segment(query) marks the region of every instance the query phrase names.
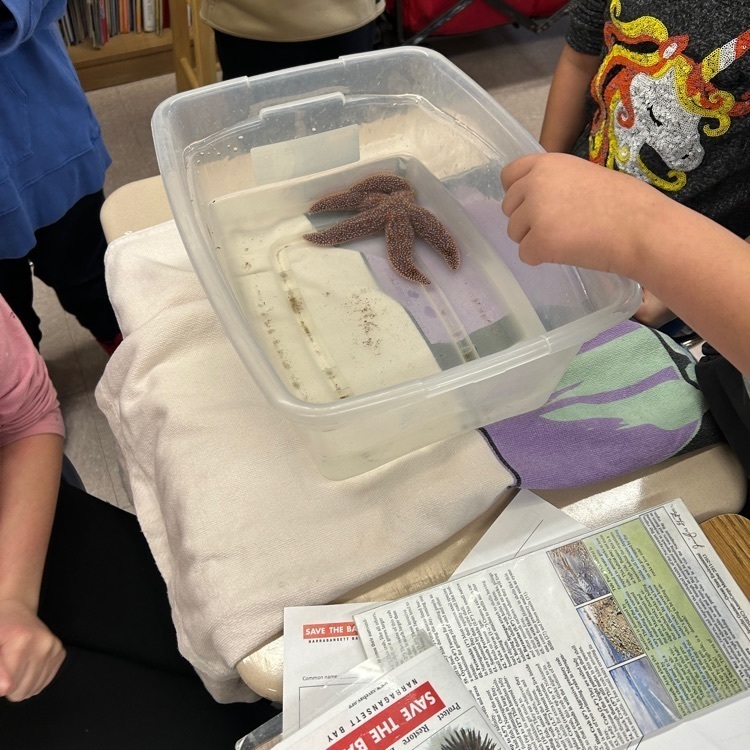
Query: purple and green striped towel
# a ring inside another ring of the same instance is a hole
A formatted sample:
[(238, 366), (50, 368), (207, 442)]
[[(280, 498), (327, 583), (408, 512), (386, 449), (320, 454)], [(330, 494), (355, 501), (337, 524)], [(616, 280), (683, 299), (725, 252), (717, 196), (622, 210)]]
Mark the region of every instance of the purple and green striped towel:
[(664, 460), (723, 440), (695, 379), (695, 361), (690, 353), (667, 336), (635, 322), (626, 321), (584, 344), (548, 401), (534, 411), (491, 424), (481, 429), (491, 449), (515, 477), (517, 485), (533, 489), (550, 489), (578, 486), (615, 477), (656, 464)]

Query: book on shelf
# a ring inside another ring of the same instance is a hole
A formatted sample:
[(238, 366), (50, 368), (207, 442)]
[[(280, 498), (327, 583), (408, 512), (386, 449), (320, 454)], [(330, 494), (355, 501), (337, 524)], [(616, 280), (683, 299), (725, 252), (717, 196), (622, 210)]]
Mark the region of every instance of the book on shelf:
[(76, 46), (89, 40), (93, 48), (98, 49), (102, 47), (113, 37), (125, 34), (138, 33), (154, 33), (160, 36), (170, 25), (169, 0), (67, 0), (66, 14), (59, 20), (59, 28), (67, 46)]
[(155, 0), (142, 0), (143, 26), (143, 31), (148, 32), (152, 32), (156, 31), (156, 19)]

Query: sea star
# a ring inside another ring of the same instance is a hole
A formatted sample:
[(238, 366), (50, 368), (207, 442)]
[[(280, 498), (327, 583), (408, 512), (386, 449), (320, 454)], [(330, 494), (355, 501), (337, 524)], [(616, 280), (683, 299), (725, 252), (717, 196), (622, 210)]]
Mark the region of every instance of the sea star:
[(311, 243), (323, 246), (334, 246), (384, 230), (388, 260), (395, 271), (408, 280), (428, 285), (431, 280), (413, 264), (413, 248), (415, 235), (420, 237), (442, 256), (451, 269), (456, 270), (460, 265), (460, 252), (455, 242), (442, 223), (430, 211), (417, 205), (415, 191), (408, 181), (394, 174), (383, 173), (373, 175), (357, 182), (348, 190), (323, 197), (310, 207), (309, 212), (313, 214), (328, 211), (359, 211), (357, 215), (344, 220), (325, 230), (305, 234), (304, 238)]

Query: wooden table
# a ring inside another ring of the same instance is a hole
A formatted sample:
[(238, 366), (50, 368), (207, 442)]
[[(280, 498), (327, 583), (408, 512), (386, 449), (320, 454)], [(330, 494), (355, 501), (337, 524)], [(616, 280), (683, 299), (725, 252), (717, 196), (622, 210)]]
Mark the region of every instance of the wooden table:
[(700, 524), (701, 528), (740, 587), (745, 595), (750, 598), (750, 519), (736, 514), (720, 514)]

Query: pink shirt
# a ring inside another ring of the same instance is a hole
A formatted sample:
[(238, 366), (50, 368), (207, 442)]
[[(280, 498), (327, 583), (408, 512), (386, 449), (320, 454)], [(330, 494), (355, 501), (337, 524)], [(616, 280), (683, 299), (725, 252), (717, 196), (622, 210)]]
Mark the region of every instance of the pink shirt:
[(19, 320), (11, 310), (4, 299), (0, 295), (0, 447), (30, 435), (49, 433), (65, 436), (64, 427), (56, 392), (49, 377), (45, 363), (37, 351)]

